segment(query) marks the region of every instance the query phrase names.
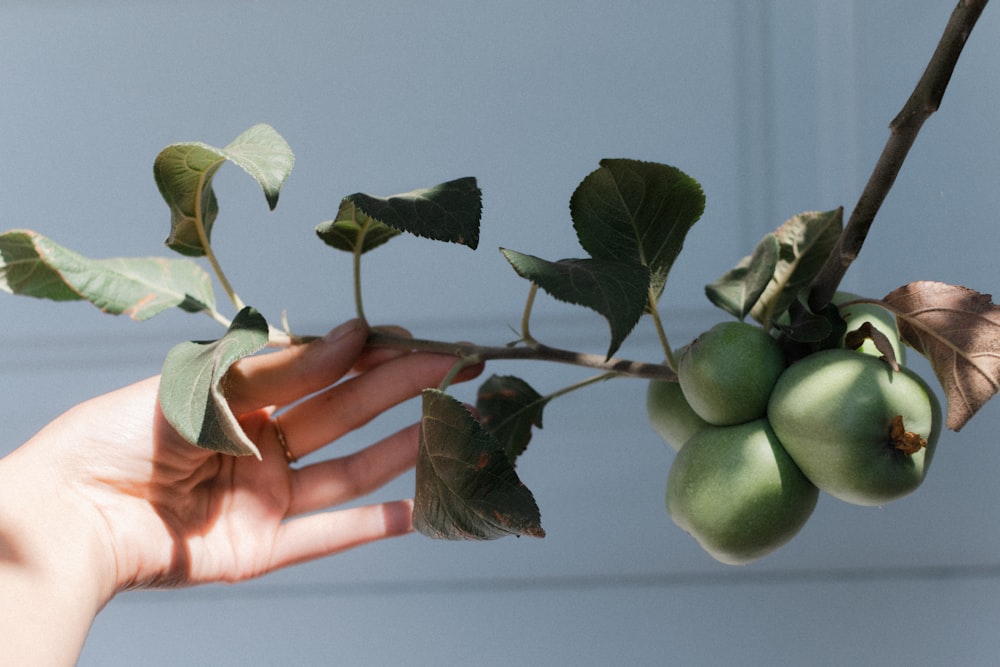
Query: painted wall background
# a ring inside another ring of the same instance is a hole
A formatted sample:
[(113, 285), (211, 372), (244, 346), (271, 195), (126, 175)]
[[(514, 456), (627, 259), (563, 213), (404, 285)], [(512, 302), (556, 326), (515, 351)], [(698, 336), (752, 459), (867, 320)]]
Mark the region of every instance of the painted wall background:
[[(368, 256), (366, 302), (372, 321), (402, 323), (421, 336), (506, 343), (527, 289), (495, 249), (501, 245), (552, 259), (578, 255), (566, 205), (575, 186), (604, 157), (631, 157), (675, 164), (702, 182), (709, 203), (670, 279), (663, 301), (672, 340), (681, 344), (724, 316), (705, 301), (701, 288), (735, 263), (760, 236), (797, 212), (853, 205), (887, 136), (887, 126), (917, 81), (953, 6), (945, 0), (714, 2), (285, 2), (8, 2), (0, 8), (3, 229), (30, 226), (91, 257), (162, 254), (169, 220), (151, 177), (152, 158), (169, 142), (196, 140), (222, 146), (255, 122), (271, 123), (294, 148), (298, 161), (275, 212), (268, 213), (257, 186), (230, 164), (215, 180), (221, 206), (215, 243), (242, 296), (276, 321), (284, 308), (295, 331), (322, 332), (352, 314), (348, 261), (314, 240), (314, 225), (333, 216), (342, 195), (359, 191), (386, 195), (474, 174), (485, 192), (479, 251), (403, 238)], [(537, 497), (549, 537), (478, 544), (438, 543), (413, 535), (239, 585), (121, 595), (98, 617), (80, 664), (547, 664), (990, 664), (1000, 649), (1000, 531), (995, 514), (1000, 408), (990, 405), (959, 434), (944, 434), (931, 476), (917, 495), (877, 510), (852, 507), (824, 497), (805, 531), (782, 551), (744, 568), (715, 563), (667, 518), (661, 497), (671, 454), (645, 423), (643, 383), (621, 381), (594, 388), (578, 399), (552, 405), (518, 471)], [(844, 287), (877, 296), (914, 279), (942, 280), (990, 292), (998, 286), (1000, 137), (994, 120), (1000, 100), (1000, 20), (989, 6), (968, 45), (939, 112), (927, 123)], [(0, 299), (0, 413), (6, 453), (64, 410), (81, 400), (157, 372), (165, 352), (179, 340), (213, 338), (221, 332), (206, 318), (172, 312), (142, 325), (101, 315), (90, 305)], [(604, 322), (543, 299), (533, 332), (551, 344), (604, 351)], [(419, 407), (410, 403), (329, 450), (329, 456), (360, 446), (417, 418)], [(506, 364), (492, 371), (521, 374), (544, 391), (581, 376), (575, 370)], [(638, 333), (621, 354), (653, 359), (657, 348), (651, 330)], [(412, 476), (379, 493), (386, 498), (411, 494)]]

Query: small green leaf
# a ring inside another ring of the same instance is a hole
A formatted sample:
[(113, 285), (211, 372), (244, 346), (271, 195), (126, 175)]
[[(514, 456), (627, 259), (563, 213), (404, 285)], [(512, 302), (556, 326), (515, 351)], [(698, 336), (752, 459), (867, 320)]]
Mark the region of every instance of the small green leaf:
[(476, 411), (482, 426), (502, 444), (509, 459), (512, 463), (524, 452), (531, 439), (533, 427), (542, 428), (542, 413), (547, 401), (525, 381), (518, 377), (493, 375), (481, 384), (477, 394)]
[(738, 318), (742, 321), (757, 302), (772, 278), (778, 261), (779, 251), (779, 244), (776, 234), (770, 232), (759, 243), (751, 256), (745, 257), (739, 264), (713, 283), (706, 286), (706, 295), (713, 304)]
[(551, 262), (529, 255), (506, 249), (501, 251), (519, 275), (533, 282), (557, 299), (592, 309), (607, 319), (611, 330), (611, 340), (607, 356), (611, 357), (639, 321), (648, 303), (650, 280), (649, 269), (641, 264), (625, 261), (590, 259), (569, 259)]
[(680, 170), (667, 165), (623, 159), (606, 159), (601, 161), (600, 167), (585, 178), (573, 194), (570, 203), (571, 214), (580, 244), (593, 258), (640, 264), (649, 267), (653, 292), (657, 300), (662, 293), (669, 271), (681, 250), (687, 232), (704, 212), (705, 198), (699, 183)]
[(337, 249), (353, 253), (357, 247), (362, 254), (371, 250), (387, 242), (402, 231), (394, 229), (368, 216), (359, 210), (351, 200), (345, 198), (341, 203), (336, 219), (321, 223), (316, 229), (316, 233), (324, 243)]
[(840, 342), (846, 331), (846, 327), (835, 304), (829, 304), (819, 313), (812, 313), (804, 299), (799, 299), (791, 303), (784, 314), (775, 322), (775, 327), (785, 335), (788, 339), (797, 343), (815, 344), (817, 349), (823, 349), (840, 346)]
[(198, 142), (172, 144), (161, 151), (154, 162), (154, 177), (161, 195), (171, 209), (171, 231), (165, 243), (173, 250), (189, 256), (201, 256), (206, 253), (198, 230), (199, 218), (206, 238), (210, 240), (211, 230), (218, 213), (218, 202), (211, 183), (214, 175), (226, 160), (233, 162), (255, 179), (262, 189), (271, 210), (276, 206), (280, 191), (294, 164), (294, 155), (287, 143), (272, 127), (259, 123), (247, 130), (222, 149)]
[(363, 214), (394, 229), (435, 240), (457, 243), (476, 249), (478, 244), (481, 213), (481, 192), (474, 177), (465, 177), (432, 187), (386, 197), (379, 197), (361, 193), (350, 195), (344, 199), (356, 206)]
[(227, 332), (221, 339), (209, 342), (187, 342), (179, 344), (170, 350), (163, 365), (159, 397), (161, 409), (168, 422), (190, 443), (209, 450), (232, 455), (253, 455), (260, 459), (260, 452), (256, 446), (245, 434), (229, 407), (225, 394), (225, 374), (235, 362), (262, 349), (268, 342), (268, 324), (256, 310), (248, 307), (238, 313)]
[(416, 491), (413, 518), (414, 527), (424, 535), (434, 538), (454, 540), (488, 540), (510, 535), (544, 537), (545, 533), (540, 524), (540, 513), (531, 492), (521, 483), (502, 445), (480, 425), (463, 404), (437, 389), (426, 389), (423, 393), (423, 406), (416, 471)]
[(779, 242), (779, 257), (771, 281), (751, 310), (750, 316), (765, 325), (786, 310), (798, 297), (801, 290), (809, 286), (822, 267), (839, 238), (843, 226), (842, 209), (824, 212), (806, 212), (795, 216), (784, 223), (774, 232)]
[(179, 307), (190, 312), (215, 309), (215, 300), (209, 275), (191, 260), (156, 258), (116, 258), (93, 260), (74, 252), (31, 230), (11, 230), (0, 235), (0, 288), (10, 293), (61, 301), (86, 299), (105, 312), (112, 314), (127, 314), (135, 320), (145, 320), (171, 307)]

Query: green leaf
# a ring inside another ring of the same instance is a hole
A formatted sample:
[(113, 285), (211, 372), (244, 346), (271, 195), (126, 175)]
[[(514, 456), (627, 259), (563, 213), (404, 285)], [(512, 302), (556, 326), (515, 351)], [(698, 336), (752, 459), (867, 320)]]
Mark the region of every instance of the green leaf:
[(623, 159), (605, 159), (600, 162), (600, 167), (585, 178), (571, 197), (570, 208), (574, 227), (581, 245), (593, 258), (641, 264), (649, 268), (654, 296), (658, 299), (662, 292), (670, 269), (681, 250), (687, 232), (704, 212), (705, 198), (699, 183), (680, 170), (667, 165)]
[(795, 216), (784, 223), (774, 232), (779, 242), (779, 257), (771, 281), (751, 310), (750, 315), (762, 324), (767, 324), (787, 309), (798, 297), (800, 291), (808, 286), (819, 272), (836, 243), (843, 228), (842, 212), (841, 208), (832, 211), (822, 212), (806, 212)]
[(261, 459), (259, 449), (245, 434), (229, 407), (225, 394), (225, 374), (235, 362), (262, 349), (268, 342), (268, 325), (264, 318), (254, 309), (247, 307), (239, 312), (225, 335), (217, 341), (181, 343), (170, 350), (163, 365), (159, 397), (161, 409), (168, 422), (189, 442), (202, 448), (231, 455), (253, 455)]
[(465, 177), (432, 187), (386, 197), (378, 197), (358, 192), (345, 198), (365, 215), (394, 229), (435, 240), (457, 243), (476, 249), (478, 244), (481, 213), (481, 192), (474, 177)]
[(424, 535), (434, 538), (454, 540), (490, 540), (513, 534), (545, 537), (540, 524), (540, 513), (531, 493), (520, 481), (502, 445), (480, 425), (463, 404), (437, 389), (426, 389), (423, 393), (423, 406), (416, 473), (416, 491), (413, 518), (414, 527)]
[(476, 412), (483, 427), (498, 441), (502, 444), (509, 460), (513, 463), (525, 450), (531, 439), (533, 427), (542, 428), (542, 413), (547, 401), (525, 381), (518, 377), (493, 375), (481, 384), (477, 394)]
[(315, 230), (322, 241), (331, 247), (353, 253), (359, 247), (362, 254), (382, 245), (401, 232), (373, 219), (359, 210), (351, 200), (345, 198), (341, 203), (336, 219), (321, 223)]
[(11, 230), (0, 235), (0, 288), (10, 293), (60, 301), (87, 300), (105, 312), (112, 314), (127, 314), (135, 320), (145, 320), (171, 307), (179, 307), (190, 312), (216, 309), (210, 276), (191, 260), (156, 258), (116, 258), (93, 260), (74, 252), (31, 230)]
[(706, 286), (706, 295), (713, 304), (738, 318), (742, 321), (757, 302), (774, 275), (779, 255), (779, 244), (776, 234), (770, 232), (760, 242), (752, 255), (744, 258), (739, 264), (713, 283)]
[(552, 262), (501, 247), (501, 251), (519, 275), (533, 282), (557, 299), (592, 309), (607, 319), (611, 330), (611, 340), (607, 356), (611, 357), (639, 321), (648, 303), (650, 280), (649, 269), (641, 264), (625, 261), (590, 259), (569, 259)]
[(265, 124), (258, 124), (247, 130), (222, 149), (198, 142), (172, 144), (161, 151), (154, 162), (154, 178), (161, 194), (171, 211), (171, 231), (165, 243), (173, 250), (189, 256), (201, 256), (206, 253), (198, 229), (200, 223), (209, 242), (213, 225), (218, 213), (218, 202), (212, 186), (212, 179), (223, 163), (228, 160), (239, 166), (257, 181), (263, 191), (271, 210), (276, 206), (281, 188), (290, 173), (294, 163), (294, 155), (286, 141), (272, 128)]

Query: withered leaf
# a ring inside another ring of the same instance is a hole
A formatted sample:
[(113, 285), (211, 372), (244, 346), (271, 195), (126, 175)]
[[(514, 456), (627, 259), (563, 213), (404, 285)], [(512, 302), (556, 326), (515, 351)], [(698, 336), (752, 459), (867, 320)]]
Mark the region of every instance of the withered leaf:
[(892, 345), (888, 337), (866, 320), (856, 329), (845, 334), (844, 341), (844, 346), (848, 349), (856, 350), (862, 346), (866, 339), (871, 340), (884, 359), (895, 371), (899, 371), (899, 363), (896, 358)]
[(958, 432), (972, 417), (1000, 388), (1000, 306), (993, 304), (991, 295), (983, 294), (969, 288), (931, 281), (920, 281), (905, 285), (888, 294), (883, 300), (896, 314), (900, 335), (904, 341), (928, 359), (947, 396), (947, 428)]

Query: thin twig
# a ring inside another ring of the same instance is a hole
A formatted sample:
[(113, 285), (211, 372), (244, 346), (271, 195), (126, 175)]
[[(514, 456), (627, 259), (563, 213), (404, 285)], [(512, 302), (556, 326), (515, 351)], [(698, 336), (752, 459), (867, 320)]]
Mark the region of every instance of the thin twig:
[(649, 379), (676, 381), (676, 373), (665, 365), (613, 358), (607, 358), (603, 355), (582, 353), (538, 344), (534, 346), (482, 346), (469, 343), (455, 343), (403, 337), (375, 329), (370, 332), (367, 343), (372, 346), (389, 347), (457, 356), (461, 358), (474, 358), (481, 361), (500, 360), (534, 360), (561, 363), (596, 369), (619, 375)]
[(963, 48), (988, 0), (962, 0), (954, 10), (928, 66), (902, 109), (890, 124), (890, 136), (836, 246), (812, 284), (809, 303), (811, 309), (816, 313), (829, 303), (849, 266), (857, 257), (878, 211), (893, 185), (910, 148), (913, 144), (925, 120), (937, 111)]

